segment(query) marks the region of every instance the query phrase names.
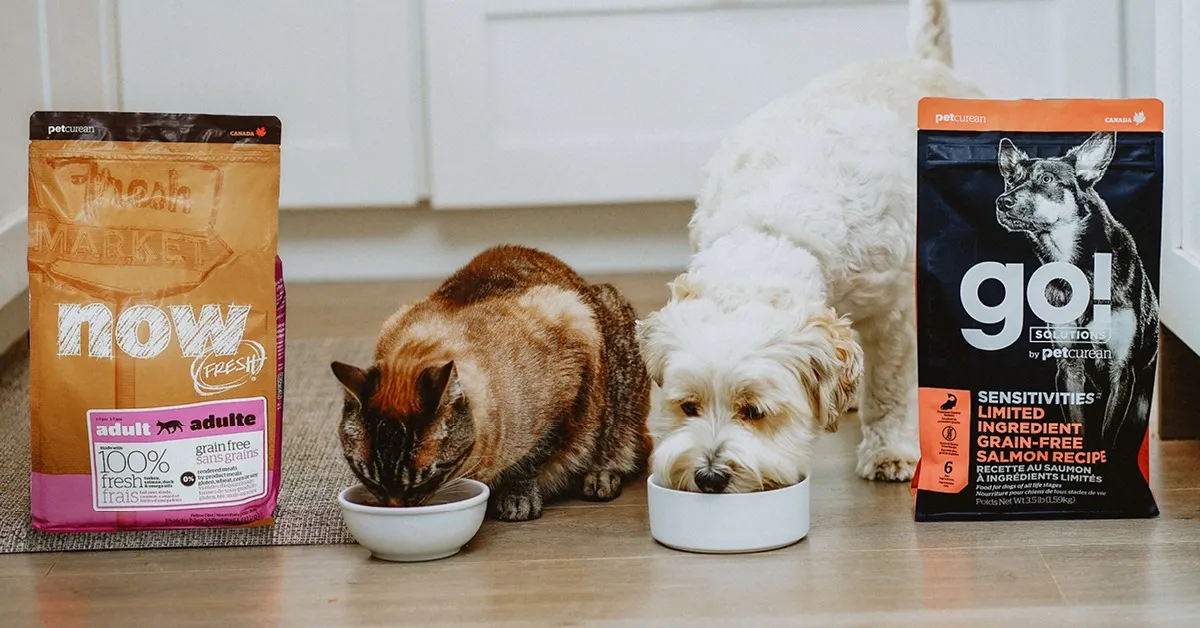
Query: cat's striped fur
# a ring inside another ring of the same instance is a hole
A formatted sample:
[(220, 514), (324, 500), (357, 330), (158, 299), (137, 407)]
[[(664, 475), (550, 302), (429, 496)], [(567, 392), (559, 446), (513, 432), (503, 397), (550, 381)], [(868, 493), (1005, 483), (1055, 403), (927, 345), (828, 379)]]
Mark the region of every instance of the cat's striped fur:
[(423, 300), (400, 309), (385, 324), (377, 344), (374, 364), (365, 370), (335, 362), (332, 369), (347, 390), (340, 435), (345, 455), (352, 470), (381, 501), (395, 506), (424, 503), (437, 488), (458, 477), (471, 477), (492, 486), (492, 513), (500, 519), (518, 521), (538, 518), (544, 501), (572, 492), (597, 501), (616, 498), (623, 482), (642, 472), (649, 447), (644, 425), (649, 406), (649, 381), (635, 341), (635, 311), (612, 285), (589, 285), (556, 257), (517, 245), (486, 249)]

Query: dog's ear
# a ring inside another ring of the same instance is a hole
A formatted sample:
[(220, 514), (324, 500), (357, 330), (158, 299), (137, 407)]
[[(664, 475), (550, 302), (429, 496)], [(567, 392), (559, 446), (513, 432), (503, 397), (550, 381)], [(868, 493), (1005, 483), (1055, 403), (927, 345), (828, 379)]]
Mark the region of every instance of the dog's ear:
[(663, 382), (663, 374), (669, 349), (664, 343), (661, 317), (659, 312), (654, 312), (644, 319), (636, 321), (636, 337), (642, 358), (649, 377), (655, 384), (661, 387)]
[[(636, 322), (636, 338), (649, 378), (661, 388), (668, 355), (675, 348), (673, 335), (669, 332), (663, 316), (665, 308), (651, 314), (645, 318)], [(671, 302), (677, 302), (698, 296), (699, 285), (692, 281), (687, 272), (680, 274), (667, 284), (671, 294)]]
[(693, 283), (688, 273), (685, 272), (675, 277), (668, 285), (671, 292), (671, 296), (672, 300), (684, 300), (698, 294), (698, 286)]
[(808, 326), (817, 330), (824, 336), (824, 345), (811, 355), (813, 381), (809, 383), (813, 399), (814, 413), (819, 425), (829, 432), (837, 432), (840, 416), (856, 403), (863, 373), (861, 348), (854, 338), (849, 318), (837, 316), (831, 308), (810, 319)]
[(999, 169), (1006, 183), (1013, 180), (1022, 178), (1026, 173), (1025, 161), (1029, 159), (1028, 155), (1018, 148), (1008, 138), (1004, 138), (1000, 141), (998, 153), (998, 163)]
[(1097, 132), (1080, 145), (1070, 150), (1063, 159), (1075, 167), (1077, 180), (1085, 187), (1090, 187), (1100, 180), (1105, 173), (1114, 155), (1116, 142), (1115, 133), (1111, 132)]

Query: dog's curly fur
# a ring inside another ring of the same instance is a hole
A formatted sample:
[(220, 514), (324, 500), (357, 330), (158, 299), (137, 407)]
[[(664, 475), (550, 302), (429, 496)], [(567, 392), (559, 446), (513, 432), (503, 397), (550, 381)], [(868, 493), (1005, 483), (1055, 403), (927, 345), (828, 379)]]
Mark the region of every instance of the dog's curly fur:
[(839, 415), (856, 402), (865, 359), (865, 390), (860, 402), (863, 430), (856, 473), (865, 478), (898, 481), (911, 479), (918, 457), (916, 409), (914, 283), (916, 102), (923, 96), (979, 97), (980, 91), (956, 78), (951, 70), (946, 11), (940, 0), (911, 0), (910, 37), (917, 59), (861, 64), (816, 79), (803, 90), (773, 102), (743, 122), (712, 157), (689, 229), (694, 253), (686, 272), (672, 281), (670, 303), (639, 323), (639, 338), (650, 376), (661, 387), (651, 414), (651, 431), (657, 442), (650, 462), (657, 479), (674, 488), (715, 492), (744, 492), (795, 483), (809, 474), (812, 443), (822, 430), (836, 430)]

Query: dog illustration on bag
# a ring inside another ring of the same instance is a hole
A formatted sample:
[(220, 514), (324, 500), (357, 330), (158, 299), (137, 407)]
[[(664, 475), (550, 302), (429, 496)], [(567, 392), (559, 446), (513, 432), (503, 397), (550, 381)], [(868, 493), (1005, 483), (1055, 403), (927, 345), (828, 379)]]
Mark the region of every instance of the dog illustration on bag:
[[(1084, 424), (1085, 438), (1122, 456), (1136, 456), (1148, 419), (1156, 366), (1158, 339), (1158, 302), (1131, 234), (1111, 213), (1095, 188), (1115, 156), (1116, 133), (1099, 131), (1061, 157), (1031, 158), (1006, 137), (999, 144), (998, 164), (1006, 189), (995, 201), (998, 223), (1008, 231), (1024, 233), (1042, 264), (1063, 263), (1075, 266), (1094, 288), (1094, 304), (1072, 321), (1054, 324), (1053, 343), (1064, 357), (1057, 357), (1059, 392), (1097, 392), (1095, 404), (1064, 406), (1067, 419)], [(1054, 280), (1045, 287), (1045, 298), (1054, 308), (1064, 308), (1073, 297), (1066, 281)]]

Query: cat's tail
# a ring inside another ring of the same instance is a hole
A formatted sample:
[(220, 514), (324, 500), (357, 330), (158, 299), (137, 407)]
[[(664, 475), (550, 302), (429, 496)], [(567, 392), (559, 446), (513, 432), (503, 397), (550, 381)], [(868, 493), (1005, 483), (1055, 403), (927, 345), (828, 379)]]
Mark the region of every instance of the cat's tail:
[(939, 61), (949, 67), (953, 67), (953, 57), (948, 9), (945, 0), (909, 0), (908, 11), (909, 11), (907, 33), (909, 44), (912, 51), (919, 59)]

